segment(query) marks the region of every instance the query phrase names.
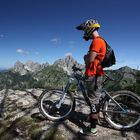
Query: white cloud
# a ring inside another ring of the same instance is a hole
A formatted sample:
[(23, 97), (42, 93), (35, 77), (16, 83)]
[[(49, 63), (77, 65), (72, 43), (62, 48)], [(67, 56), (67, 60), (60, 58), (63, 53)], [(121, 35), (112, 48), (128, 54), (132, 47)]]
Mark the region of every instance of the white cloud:
[(60, 43), (61, 41), (61, 39), (59, 38), (54, 38), (50, 40), (51, 42), (56, 43)]
[(70, 53), (66, 53), (65, 56), (72, 56), (72, 53), (68, 52)]
[(22, 54), (29, 54), (29, 52), (22, 49), (17, 49), (16, 52)]
[(22, 53), (25, 52), (21, 49), (17, 49), (17, 53)]

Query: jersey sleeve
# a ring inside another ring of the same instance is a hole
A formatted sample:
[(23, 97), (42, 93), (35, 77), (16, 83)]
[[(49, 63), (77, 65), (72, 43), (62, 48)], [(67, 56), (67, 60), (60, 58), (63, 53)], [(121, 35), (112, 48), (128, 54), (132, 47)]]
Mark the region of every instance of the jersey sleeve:
[(90, 47), (89, 52), (92, 51), (99, 53), (100, 50), (102, 45), (102, 40), (99, 38), (95, 38), (92, 42)]

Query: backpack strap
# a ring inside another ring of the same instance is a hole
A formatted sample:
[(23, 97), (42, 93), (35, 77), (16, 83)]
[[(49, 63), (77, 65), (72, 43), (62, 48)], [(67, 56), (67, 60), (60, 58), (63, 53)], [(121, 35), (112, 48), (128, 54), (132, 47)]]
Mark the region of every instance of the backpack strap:
[[(104, 40), (106, 47), (106, 51), (107, 49), (107, 44), (106, 40), (99, 36), (97, 37), (100, 38), (103, 40)], [(102, 61), (97, 57), (95, 58), (99, 60), (99, 64), (101, 65)]]

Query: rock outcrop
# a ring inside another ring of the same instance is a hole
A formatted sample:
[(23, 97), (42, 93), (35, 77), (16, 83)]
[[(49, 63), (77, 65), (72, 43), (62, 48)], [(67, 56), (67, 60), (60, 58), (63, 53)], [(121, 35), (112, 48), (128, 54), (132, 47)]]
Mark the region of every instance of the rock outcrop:
[(16, 62), (13, 69), (14, 72), (18, 72), (22, 75), (24, 75), (28, 73), (29, 72), (33, 73), (37, 72), (41, 70), (49, 65), (49, 63), (45, 62), (47, 63), (43, 64), (42, 65), (36, 62), (34, 62), (30, 60), (31, 61), (28, 61), (24, 64), (19, 61)]
[(53, 65), (63, 68), (63, 70), (67, 72), (69, 74), (73, 73), (72, 72), (72, 68), (74, 64), (78, 67), (82, 69), (84, 69), (84, 65), (83, 65), (79, 63), (75, 60), (74, 59), (72, 56), (67, 56), (67, 57), (63, 59), (59, 59), (55, 61)]
[(19, 61), (17, 61), (14, 66), (13, 70), (15, 71), (13, 72), (18, 72), (22, 75), (25, 75), (27, 72), (26, 68), (25, 70), (24, 68), (24, 64)]
[[(28, 73), (29, 72), (34, 73), (39, 71), (48, 66), (49, 66), (49, 64), (47, 61), (45, 64), (41, 64), (34, 62), (30, 60), (31, 61), (29, 61), (24, 64), (19, 61), (16, 62), (14, 66), (13, 71), (18, 72), (22, 75), (24, 75)], [(67, 56), (67, 57), (63, 59), (59, 59), (54, 62), (55, 63), (51, 65), (57, 66), (61, 68), (66, 72), (69, 74), (73, 73), (72, 72), (72, 67), (74, 64), (78, 67), (84, 69), (84, 65), (83, 65), (79, 63), (75, 60), (74, 59), (72, 56)]]
[(10, 140), (8, 139), (15, 140), (96, 140), (103, 140), (101, 139), (108, 140), (136, 140), (140, 139), (140, 129), (138, 128), (137, 128), (134, 133), (134, 130), (128, 131), (121, 131), (115, 130), (108, 125), (103, 119), (101, 113), (100, 116), (100, 121), (98, 127), (97, 125), (98, 131), (98, 135), (96, 136), (91, 136), (81, 135), (79, 132), (80, 128), (84, 125), (89, 125), (89, 121), (85, 119), (87, 117), (89, 112), (89, 108), (83, 99), (83, 98), (79, 93), (75, 95), (76, 99), (76, 103), (77, 105), (75, 110), (72, 114), (67, 120), (59, 122), (55, 122), (49, 121), (50, 120), (44, 118), (39, 111), (38, 106), (38, 98), (42, 92), (44, 90), (40, 89), (29, 89), (25, 91), (14, 90), (8, 89), (10, 90), (5, 90), (0, 91), (0, 140)]

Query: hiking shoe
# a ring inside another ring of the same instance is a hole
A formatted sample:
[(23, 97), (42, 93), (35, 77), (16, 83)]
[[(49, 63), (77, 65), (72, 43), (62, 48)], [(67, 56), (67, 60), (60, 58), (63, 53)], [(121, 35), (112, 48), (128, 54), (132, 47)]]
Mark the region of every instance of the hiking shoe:
[(97, 134), (97, 128), (91, 128), (90, 130), (92, 134)]
[(86, 135), (97, 135), (97, 128), (92, 128), (88, 127), (84, 129), (82, 129), (81, 128), (80, 133)]

